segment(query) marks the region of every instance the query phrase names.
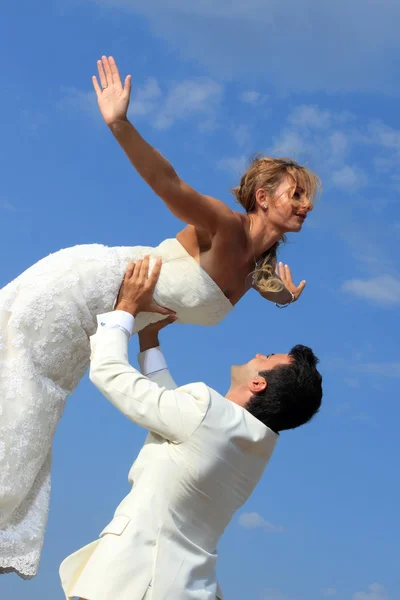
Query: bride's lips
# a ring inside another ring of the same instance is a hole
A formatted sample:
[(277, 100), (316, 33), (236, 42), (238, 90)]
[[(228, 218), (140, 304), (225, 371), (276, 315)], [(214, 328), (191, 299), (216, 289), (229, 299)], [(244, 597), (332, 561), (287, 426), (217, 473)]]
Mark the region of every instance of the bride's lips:
[(305, 214), (299, 213), (295, 213), (295, 216), (301, 220), (302, 221), (304, 221), (306, 219), (307, 215)]

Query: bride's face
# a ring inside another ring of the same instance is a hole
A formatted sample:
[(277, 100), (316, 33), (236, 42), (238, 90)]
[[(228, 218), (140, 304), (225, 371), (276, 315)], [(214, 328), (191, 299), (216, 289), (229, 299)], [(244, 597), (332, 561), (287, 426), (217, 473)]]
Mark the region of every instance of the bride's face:
[(313, 205), (306, 195), (304, 190), (300, 185), (296, 185), (290, 177), (286, 176), (282, 180), (276, 191), (273, 198), (265, 198), (268, 205), (265, 211), (265, 215), (271, 225), (283, 234), (289, 232), (300, 232), (308, 214), (312, 209)]

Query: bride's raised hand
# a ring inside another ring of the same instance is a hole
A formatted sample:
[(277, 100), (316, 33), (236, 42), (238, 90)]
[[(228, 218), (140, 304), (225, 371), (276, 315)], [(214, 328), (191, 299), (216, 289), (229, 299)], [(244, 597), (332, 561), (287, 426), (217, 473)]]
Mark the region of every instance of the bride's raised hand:
[(131, 75), (127, 76), (123, 86), (121, 79), (116, 63), (113, 57), (109, 57), (103, 56), (102, 59), (97, 61), (99, 81), (95, 75), (92, 78), (93, 85), (97, 95), (98, 104), (102, 115), (105, 121), (108, 126), (112, 125), (114, 122), (127, 119), (127, 113), (130, 99), (131, 85)]
[[(280, 278), (284, 284), (286, 289), (293, 295), (295, 301), (299, 298), (303, 291), (306, 285), (306, 280), (302, 280), (298, 286), (296, 286), (293, 281), (291, 271), (288, 265), (285, 265), (281, 262), (277, 264), (276, 273)], [(290, 302), (291, 298), (286, 301)]]

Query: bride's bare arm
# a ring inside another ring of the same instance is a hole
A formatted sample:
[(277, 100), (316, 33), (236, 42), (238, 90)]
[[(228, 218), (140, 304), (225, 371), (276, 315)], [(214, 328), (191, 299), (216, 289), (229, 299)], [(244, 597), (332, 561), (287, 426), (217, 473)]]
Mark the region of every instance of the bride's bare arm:
[(131, 87), (131, 77), (127, 76), (123, 85), (114, 59), (104, 57), (98, 63), (100, 84), (94, 76), (93, 83), (97, 96), (100, 110), (106, 123), (139, 174), (153, 190), (166, 204), (172, 213), (178, 218), (186, 223), (205, 229), (213, 233), (223, 225), (227, 224), (230, 219), (234, 218), (234, 213), (222, 202), (209, 196), (198, 193), (180, 178), (170, 163), (153, 147), (145, 141), (127, 117)]

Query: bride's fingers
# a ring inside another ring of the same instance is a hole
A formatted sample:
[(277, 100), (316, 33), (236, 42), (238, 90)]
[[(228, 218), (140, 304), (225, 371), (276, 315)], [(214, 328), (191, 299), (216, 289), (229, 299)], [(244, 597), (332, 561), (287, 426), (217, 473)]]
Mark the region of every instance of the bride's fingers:
[(125, 79), (124, 86), (124, 90), (125, 94), (129, 96), (131, 92), (131, 75), (127, 75)]
[(106, 56), (102, 56), (102, 62), (105, 73), (107, 80), (107, 84), (110, 85), (113, 83), (113, 78), (109, 62), (107, 57)]
[(96, 76), (92, 76), (92, 82), (96, 93), (98, 97), (99, 96), (101, 95), (101, 89), (97, 80), (97, 78)]
[(297, 288), (297, 297), (299, 297), (303, 291), (306, 285), (306, 281), (304, 279), (299, 285)]
[(278, 271), (279, 276), (282, 280), (283, 282), (285, 279), (285, 273), (284, 268), (282, 262), (279, 262)]
[(114, 58), (111, 55), (108, 60), (112, 76), (113, 83), (116, 84), (122, 89), (122, 83), (119, 71), (116, 63)]
[(104, 89), (105, 88), (108, 86), (107, 81), (107, 79), (104, 71), (103, 64), (101, 60), (98, 60), (97, 63), (98, 70), (101, 87)]
[(292, 277), (290, 269), (288, 265), (286, 264), (284, 267), (285, 275), (288, 280), (292, 281)]

